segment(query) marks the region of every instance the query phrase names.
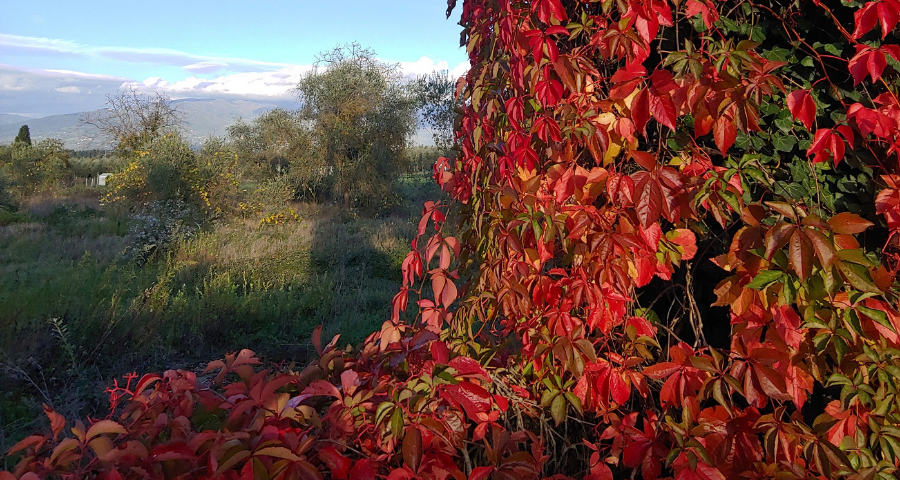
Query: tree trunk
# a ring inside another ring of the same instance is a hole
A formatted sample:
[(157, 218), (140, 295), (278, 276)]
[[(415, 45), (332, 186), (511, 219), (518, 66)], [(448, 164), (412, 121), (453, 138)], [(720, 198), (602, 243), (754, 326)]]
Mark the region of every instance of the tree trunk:
[(350, 191), (348, 188), (345, 188), (343, 193), (344, 199), (344, 210), (349, 211), (350, 209), (351, 204)]

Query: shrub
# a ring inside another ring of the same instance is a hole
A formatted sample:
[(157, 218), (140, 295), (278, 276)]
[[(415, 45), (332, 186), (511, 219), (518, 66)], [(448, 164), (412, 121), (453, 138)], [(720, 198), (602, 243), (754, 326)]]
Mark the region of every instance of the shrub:
[(137, 151), (131, 161), (108, 179), (108, 189), (102, 201), (115, 209), (133, 213), (145, 213), (154, 201), (157, 205), (171, 203), (182, 205), (187, 209), (204, 214), (204, 218), (193, 218), (195, 222), (216, 217), (234, 209), (237, 202), (237, 183), (233, 173), (235, 159), (232, 153), (225, 150), (196, 152), (177, 134), (168, 134), (153, 141), (146, 146), (147, 150)]
[(37, 191), (55, 187), (72, 173), (69, 161), (69, 155), (61, 141), (53, 139), (46, 139), (33, 145), (29, 142), (17, 142), (9, 146), (0, 147), (0, 174), (6, 178), (8, 186), (20, 199)]
[[(63, 421), (49, 413), (55, 433), (28, 438), (13, 450), (27, 452), (15, 474), (76, 471), (80, 474), (167, 475), (278, 478), (521, 478), (828, 479), (897, 478), (900, 461), (900, 319), (897, 282), (900, 185), (896, 153), (900, 124), (894, 28), (900, 15), (897, 2), (641, 2), (467, 0), (462, 3), (463, 40), (470, 58), (456, 159), (441, 159), (434, 175), (454, 204), (426, 203), (417, 236), (402, 266), (403, 287), (394, 300), (394, 316), (355, 351), (341, 351), (312, 338), (321, 358), (305, 369), (253, 373), (249, 351), (210, 365), (221, 382), (233, 371), (241, 377), (220, 390), (199, 388), (189, 373), (145, 377), (141, 388), (128, 390), (119, 424), (108, 420), (75, 429), (76, 438), (55, 442)], [(447, 215), (459, 217), (458, 237), (446, 233)]]

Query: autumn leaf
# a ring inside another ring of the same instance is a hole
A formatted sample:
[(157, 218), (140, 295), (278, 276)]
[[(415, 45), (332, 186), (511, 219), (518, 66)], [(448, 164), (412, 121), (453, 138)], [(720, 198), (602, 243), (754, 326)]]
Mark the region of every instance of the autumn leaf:
[(795, 90), (788, 95), (787, 100), (788, 107), (792, 115), (795, 120), (800, 120), (807, 129), (811, 129), (816, 116), (816, 106), (814, 101), (808, 90)]

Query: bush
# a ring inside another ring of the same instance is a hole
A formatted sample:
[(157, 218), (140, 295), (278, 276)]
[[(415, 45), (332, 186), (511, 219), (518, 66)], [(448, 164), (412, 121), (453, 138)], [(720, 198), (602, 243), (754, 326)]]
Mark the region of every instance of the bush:
[(12, 191), (20, 199), (38, 191), (58, 187), (60, 182), (68, 178), (71, 173), (71, 166), (69, 162), (69, 153), (65, 150), (61, 141), (53, 139), (48, 139), (33, 145), (29, 142), (17, 142), (12, 145), (0, 147), (0, 174), (5, 178), (6, 188)]
[(105, 203), (118, 210), (134, 213), (146, 213), (150, 205), (177, 204), (183, 206), (185, 210), (204, 214), (203, 218), (195, 217), (190, 220), (196, 224), (237, 209), (237, 182), (233, 173), (235, 159), (233, 154), (224, 150), (196, 152), (177, 134), (168, 134), (153, 141), (146, 146), (147, 150), (138, 151), (127, 165), (108, 179), (108, 190), (103, 199)]
[[(403, 288), (394, 299), (394, 316), (356, 350), (343, 351), (312, 336), (320, 359), (301, 371), (254, 372), (252, 351), (211, 363), (218, 382), (239, 376), (220, 390), (200, 388), (191, 373), (146, 376), (137, 388), (113, 389), (118, 418), (76, 428), (76, 438), (55, 442), (64, 421), (48, 411), (54, 433), (30, 437), (13, 450), (27, 452), (15, 474), (73, 471), (80, 475), (105, 473), (276, 478), (521, 478), (828, 479), (897, 478), (900, 461), (900, 287), (900, 199), (898, 71), (900, 52), (893, 31), (900, 13), (897, 2), (665, 2), (464, 1), (461, 10), (469, 59), (456, 160), (440, 159), (434, 175), (454, 204), (426, 203), (413, 248), (402, 263)], [(460, 219), (458, 238), (446, 231), (447, 215)]]

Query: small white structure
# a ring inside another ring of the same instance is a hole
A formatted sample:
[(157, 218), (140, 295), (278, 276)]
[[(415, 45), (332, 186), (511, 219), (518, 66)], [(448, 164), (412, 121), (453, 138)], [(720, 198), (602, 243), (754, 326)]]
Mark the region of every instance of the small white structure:
[(98, 176), (98, 186), (105, 186), (106, 184), (107, 179), (113, 174), (110, 173), (103, 173), (99, 175)]

